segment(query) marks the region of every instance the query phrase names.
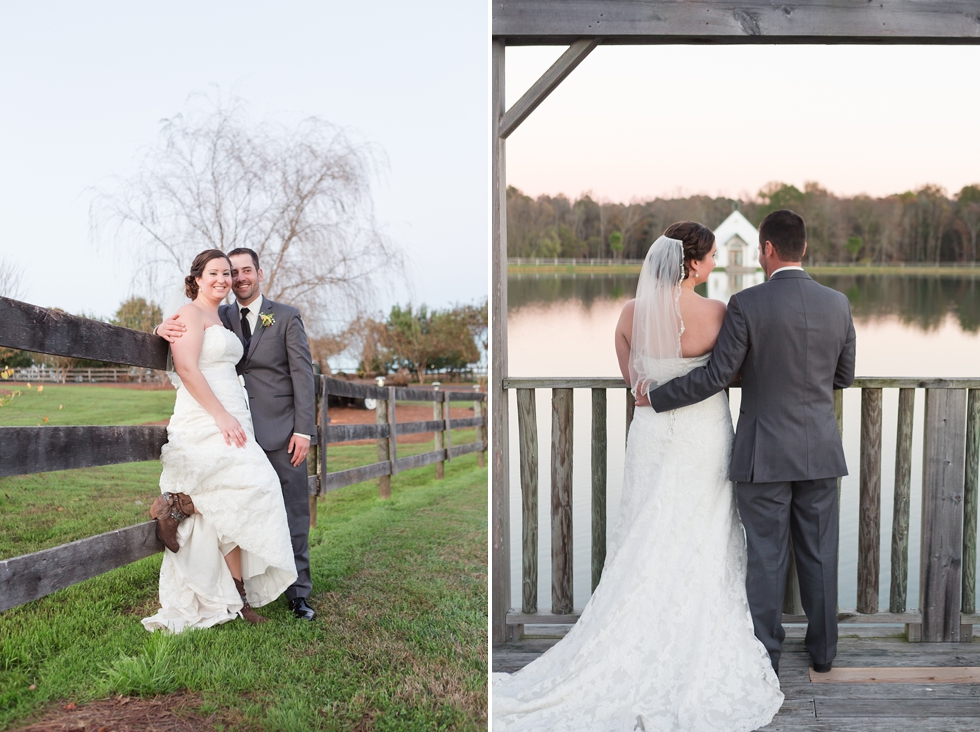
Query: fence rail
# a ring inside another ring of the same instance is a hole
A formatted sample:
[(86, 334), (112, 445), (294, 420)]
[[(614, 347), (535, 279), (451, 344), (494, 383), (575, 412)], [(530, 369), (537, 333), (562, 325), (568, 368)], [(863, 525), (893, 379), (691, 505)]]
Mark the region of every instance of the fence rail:
[[(839, 612), (841, 623), (904, 624), (910, 641), (969, 641), (973, 623), (980, 623), (975, 606), (978, 485), (980, 474), (980, 378), (857, 378), (852, 387), (861, 391), (857, 608)], [(592, 390), (592, 530), (591, 585), (595, 591), (605, 559), (606, 527), (606, 391), (628, 388), (621, 378), (504, 378), (503, 389), (516, 391), (522, 510), (522, 607), (509, 610), (504, 621), (521, 633), (525, 624), (572, 623), (578, 618), (572, 603), (572, 471), (573, 389)], [(538, 612), (538, 437), (536, 389), (551, 389), (552, 417), (551, 472), (551, 558), (552, 592), (550, 612)], [(888, 612), (878, 612), (881, 532), (881, 462), (883, 389), (898, 389), (898, 413)], [(920, 581), (920, 609), (907, 608), (908, 552), (913, 417), (915, 389), (925, 390)], [(784, 602), (784, 622), (807, 622), (799, 602), (798, 582), (791, 570)], [(836, 391), (835, 400), (839, 430), (843, 431), (843, 392)], [(626, 421), (628, 433), (635, 405), (627, 389)]]
[[(443, 463), (476, 451), (483, 466), (486, 452), (486, 392), (383, 388), (319, 376), (317, 387), (317, 445), (312, 446), (307, 460), (311, 498), (311, 525), (315, 525), (316, 496), (362, 481), (378, 479), (382, 498), (390, 496), (390, 477), (396, 473), (435, 463), (437, 479), (444, 477)], [(165, 426), (53, 426), (49, 427), (0, 427), (0, 477), (158, 459), (167, 438)], [(169, 347), (162, 338), (0, 297), (0, 346), (56, 355), (114, 362), (142, 369), (165, 369)], [(37, 552), (0, 561), (0, 612), (162, 551), (152, 520)], [(330, 395), (378, 399), (375, 425), (330, 425), (327, 400)], [(343, 471), (328, 472), (328, 445), (376, 438), (379, 451), (379, 462)], [(397, 435), (434, 432), (436, 449), (419, 455), (397, 458)], [(396, 401), (432, 401), (435, 419), (408, 423), (396, 421)], [(475, 417), (452, 420), (449, 409), (453, 402), (473, 402)], [(476, 441), (453, 447), (450, 430), (476, 427)]]
[(15, 368), (11, 380), (46, 383), (47, 382), (68, 384), (79, 383), (153, 383), (162, 384), (166, 382), (166, 374), (162, 371), (136, 367), (121, 367), (63, 368), (36, 366)]

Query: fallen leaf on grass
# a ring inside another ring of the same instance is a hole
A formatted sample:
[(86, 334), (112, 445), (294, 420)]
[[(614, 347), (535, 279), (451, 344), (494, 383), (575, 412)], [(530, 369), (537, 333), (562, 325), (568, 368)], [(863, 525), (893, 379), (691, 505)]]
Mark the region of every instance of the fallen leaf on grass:
[(34, 691), (32, 690), (36, 690), (36, 684), (32, 684), (29, 686), (29, 690)]
[(66, 710), (69, 711), (73, 711), (77, 708), (74, 702), (71, 702), (63, 708)]

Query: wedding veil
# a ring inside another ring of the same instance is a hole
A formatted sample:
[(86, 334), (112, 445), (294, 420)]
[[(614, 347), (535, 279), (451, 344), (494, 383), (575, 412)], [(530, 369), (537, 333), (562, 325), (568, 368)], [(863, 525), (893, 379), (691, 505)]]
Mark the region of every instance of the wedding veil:
[(683, 373), (680, 338), (684, 330), (679, 305), (683, 275), (683, 242), (662, 235), (651, 245), (643, 263), (637, 287), (634, 309), (629, 369), (630, 383), (634, 396), (645, 393)]

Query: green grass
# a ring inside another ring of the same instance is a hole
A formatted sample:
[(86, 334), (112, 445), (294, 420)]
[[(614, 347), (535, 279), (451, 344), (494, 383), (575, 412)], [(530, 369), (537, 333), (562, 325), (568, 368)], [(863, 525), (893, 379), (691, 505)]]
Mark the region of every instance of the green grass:
[(32, 384), (30, 390), (23, 384), (0, 382), (0, 397), (6, 392), (21, 393), (0, 408), (0, 426), (32, 426), (42, 422), (46, 416), (50, 425), (122, 425), (143, 424), (167, 419), (172, 415), (176, 391), (170, 388), (149, 390), (79, 385)]
[(0, 728), (6, 728), (68, 701), (80, 703), (119, 694), (149, 696), (183, 690), (201, 695), (200, 712), (226, 718), (227, 729), (295, 730), (357, 728), (389, 730), (477, 729), (486, 727), (487, 638), (486, 633), (486, 469), (476, 469), (473, 455), (449, 463), (445, 481), (432, 481), (431, 468), (408, 472), (392, 479), (392, 500), (380, 502), (373, 482), (344, 489), (321, 498), (317, 527), (311, 533), (314, 596), (319, 618), (313, 625), (295, 621), (278, 601), (262, 610), (273, 622), (257, 628), (240, 622), (172, 637), (153, 636), (142, 629), (138, 619), (154, 612), (159, 554), (0, 615)]
[[(311, 625), (294, 620), (281, 601), (259, 610), (273, 621), (259, 628), (237, 621), (212, 629), (173, 636), (146, 633), (138, 620), (155, 612), (160, 554), (0, 614), (0, 730), (20, 726), (70, 702), (81, 704), (122, 694), (140, 697), (174, 694), (184, 709), (208, 718), (221, 730), (392, 730), (485, 729), (487, 724), (487, 488), (487, 471), (477, 467), (475, 454), (447, 463), (445, 480), (436, 482), (432, 465), (393, 477), (391, 500), (380, 501), (376, 480), (335, 491), (319, 499), (317, 527), (310, 535), (315, 607), (320, 617)], [(0, 479), (0, 558), (19, 555), (145, 520), (149, 501), (158, 493), (158, 461)], [(162, 392), (46, 386), (41, 398), (61, 392), (58, 402), (78, 408), (82, 423), (144, 423)], [(375, 445), (330, 446), (330, 471), (377, 461)], [(120, 403), (84, 411), (87, 393), (98, 390)], [(431, 450), (432, 442), (399, 445), (400, 456)], [(473, 439), (473, 429), (453, 433), (453, 445)]]

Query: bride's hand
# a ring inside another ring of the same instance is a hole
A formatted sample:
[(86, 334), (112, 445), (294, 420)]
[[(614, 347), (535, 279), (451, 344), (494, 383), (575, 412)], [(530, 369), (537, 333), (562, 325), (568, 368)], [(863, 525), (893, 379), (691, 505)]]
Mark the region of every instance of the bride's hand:
[(639, 398), (635, 399), (635, 407), (645, 407), (650, 406), (648, 395), (646, 393), (642, 393)]
[(216, 418), (216, 422), (223, 435), (226, 442), (230, 447), (233, 443), (236, 447), (244, 447), (247, 440), (246, 435), (238, 420), (228, 413), (226, 412)]

